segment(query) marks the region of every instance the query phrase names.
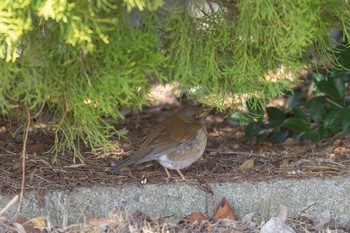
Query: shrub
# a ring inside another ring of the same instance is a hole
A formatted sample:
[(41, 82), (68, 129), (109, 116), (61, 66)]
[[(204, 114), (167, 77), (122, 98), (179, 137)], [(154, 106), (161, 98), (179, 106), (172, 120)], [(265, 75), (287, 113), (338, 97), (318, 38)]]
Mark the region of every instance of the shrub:
[[(201, 12), (193, 5), (186, 7), (184, 2), (167, 2), (161, 7), (162, 1), (127, 0), (121, 1), (98, 0), (94, 1), (42, 0), (37, 1), (25, 0), (10, 1), (4, 0), (0, 5), (0, 59), (0, 110), (3, 116), (25, 118), (24, 106), (28, 107), (34, 117), (46, 105), (52, 113), (56, 129), (55, 150), (56, 154), (70, 147), (79, 155), (78, 140), (94, 150), (101, 149), (106, 150), (110, 149), (109, 137), (118, 132), (105, 117), (120, 117), (120, 107), (139, 108), (145, 103), (145, 95), (155, 79), (164, 82), (178, 82), (183, 92), (194, 100), (204, 102), (212, 106), (222, 108), (226, 102), (235, 103), (227, 100), (253, 96), (271, 96), (280, 95), (293, 86), (293, 79), (276, 79), (266, 76), (267, 72), (273, 73), (282, 70), (284, 75), (295, 76), (301, 67), (314, 63), (322, 64), (337, 63), (334, 50), (329, 42), (329, 32), (332, 27), (341, 29), (345, 38), (349, 38), (350, 18), (350, 9), (348, 1), (301, 0), (297, 2), (290, 0), (277, 0), (219, 1), (209, 6)], [(201, 8), (206, 1), (197, 1)]]

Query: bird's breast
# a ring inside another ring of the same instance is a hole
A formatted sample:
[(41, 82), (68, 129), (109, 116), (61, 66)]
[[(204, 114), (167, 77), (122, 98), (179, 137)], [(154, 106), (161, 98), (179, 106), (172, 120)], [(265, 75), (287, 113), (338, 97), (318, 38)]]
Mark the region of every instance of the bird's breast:
[(188, 141), (185, 142), (178, 145), (175, 150), (167, 154), (162, 155), (157, 158), (158, 162), (164, 167), (171, 169), (177, 169), (175, 168), (181, 169), (185, 168), (189, 166), (196, 161), (201, 157), (206, 147), (207, 139), (207, 135), (205, 129), (198, 129), (197, 134)]

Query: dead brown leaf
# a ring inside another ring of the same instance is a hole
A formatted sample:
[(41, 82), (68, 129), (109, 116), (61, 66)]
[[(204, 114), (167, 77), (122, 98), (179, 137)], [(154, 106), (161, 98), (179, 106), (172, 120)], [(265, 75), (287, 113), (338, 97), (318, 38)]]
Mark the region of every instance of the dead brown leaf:
[(29, 220), (25, 218), (19, 217), (16, 220), (17, 223), (21, 224), (27, 233), (33, 233), (40, 232), (45, 229), (45, 218), (43, 217), (36, 218), (30, 219)]
[(223, 197), (217, 208), (215, 213), (212, 218), (215, 219), (221, 219), (228, 218), (234, 220), (238, 219), (237, 218), (236, 215), (227, 201), (225, 197)]
[(335, 147), (334, 151), (340, 153), (348, 153), (350, 150), (348, 148), (341, 146), (340, 146), (336, 148)]
[(31, 219), (26, 223), (23, 225), (26, 226), (28, 224), (32, 224), (36, 229), (43, 230), (45, 229), (45, 219), (44, 217), (41, 217), (37, 218)]
[(50, 147), (51, 146), (45, 143), (36, 143), (34, 144), (28, 145), (27, 147), (27, 151), (28, 153), (32, 153), (41, 151), (45, 151), (49, 149)]
[(342, 142), (342, 139), (336, 139), (333, 143), (333, 147), (336, 148), (340, 146), (341, 146)]
[(290, 137), (286, 139), (283, 143), (283, 145), (288, 146), (293, 146), (297, 144), (299, 142), (294, 139), (295, 138)]
[(199, 212), (195, 212), (186, 217), (187, 221), (192, 224), (196, 222), (196, 223), (200, 224), (203, 221), (209, 220), (208, 216), (202, 212), (198, 211)]
[(116, 217), (110, 217), (100, 218), (93, 216), (95, 217), (91, 217), (88, 221), (88, 224), (93, 226), (98, 227), (102, 229), (106, 228), (106, 226), (117, 223), (117, 221)]
[(254, 159), (248, 159), (250, 160), (246, 160), (240, 167), (240, 169), (244, 171), (248, 171), (252, 169), (253, 169), (254, 165)]
[(20, 223), (21, 224), (22, 224), (28, 221), (28, 219), (26, 218), (21, 217), (17, 217), (16, 220), (16, 222)]

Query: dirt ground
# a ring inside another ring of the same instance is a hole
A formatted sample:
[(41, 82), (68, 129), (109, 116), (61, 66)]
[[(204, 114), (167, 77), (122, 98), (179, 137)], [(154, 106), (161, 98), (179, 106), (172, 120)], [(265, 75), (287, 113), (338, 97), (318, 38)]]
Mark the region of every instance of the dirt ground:
[[(300, 178), (334, 176), (343, 175), (350, 172), (350, 134), (340, 134), (326, 140), (316, 143), (312, 143), (307, 141), (299, 142), (289, 139), (283, 144), (277, 145), (267, 142), (259, 144), (248, 140), (244, 137), (244, 127), (229, 121), (224, 113), (212, 112), (205, 118), (208, 131), (208, 143), (203, 158), (196, 162), (188, 168), (182, 171), (187, 178), (198, 180), (200, 182), (222, 182), (236, 180), (264, 180), (274, 178)], [(29, 190), (40, 190), (47, 191), (55, 189), (68, 190), (78, 186), (89, 186), (98, 184), (113, 185), (125, 183), (138, 182), (145, 178), (151, 183), (164, 182), (169, 181), (163, 168), (156, 162), (150, 162), (126, 168), (115, 174), (108, 173), (113, 163), (134, 153), (145, 135), (153, 129), (151, 128), (177, 109), (173, 107), (158, 107), (139, 112), (127, 113), (125, 120), (117, 127), (127, 129), (130, 133), (123, 139), (113, 141), (119, 149), (109, 154), (92, 154), (87, 148), (83, 152), (85, 159), (82, 164), (78, 159), (74, 163), (72, 154), (68, 150), (64, 156), (58, 156), (58, 163), (51, 163), (52, 155), (44, 152), (53, 144), (53, 132), (44, 132), (40, 130), (33, 130), (28, 139), (25, 188)], [(17, 133), (14, 138), (11, 131), (0, 132), (0, 164), (1, 194), (16, 194), (20, 191), (21, 181), (21, 162), (20, 153), (22, 149), (23, 134)], [(175, 179), (180, 178), (176, 171), (170, 171)]]
[[(202, 159), (182, 171), (185, 176), (190, 179), (196, 179), (198, 183), (221, 182), (237, 180), (265, 180), (273, 178), (298, 179), (302, 178), (341, 176), (350, 173), (350, 134), (341, 134), (315, 144), (307, 141), (297, 142), (290, 138), (284, 144), (278, 145), (268, 142), (258, 143), (254, 141), (248, 141), (244, 136), (244, 127), (229, 121), (225, 114), (211, 111), (206, 118), (206, 123), (208, 131), (208, 144)], [(145, 135), (152, 130), (152, 127), (161, 121), (174, 111), (175, 107), (164, 106), (149, 108), (143, 111), (126, 113), (124, 120), (115, 127), (119, 129), (125, 129), (130, 131), (124, 139), (115, 139), (114, 143), (118, 148), (112, 153), (107, 154), (99, 153), (92, 153), (86, 148), (81, 148), (86, 160), (82, 163), (77, 159), (74, 164), (72, 153), (67, 151), (64, 156), (59, 156), (57, 163), (51, 163), (52, 155), (46, 152), (53, 143), (55, 133), (32, 128), (30, 135), (29, 133), (26, 163), (25, 191), (34, 190), (41, 196), (51, 190), (70, 190), (79, 186), (87, 187), (99, 184), (112, 186), (125, 183), (138, 183), (146, 178), (148, 183), (170, 182), (163, 168), (156, 162), (150, 162), (126, 168), (115, 174), (108, 173), (112, 164), (134, 153)], [(21, 187), (22, 165), (21, 154), (23, 139), (23, 133), (13, 134), (13, 130), (6, 130), (0, 133), (0, 193), (7, 195), (19, 194)], [(176, 171), (170, 171), (175, 180), (180, 178)]]

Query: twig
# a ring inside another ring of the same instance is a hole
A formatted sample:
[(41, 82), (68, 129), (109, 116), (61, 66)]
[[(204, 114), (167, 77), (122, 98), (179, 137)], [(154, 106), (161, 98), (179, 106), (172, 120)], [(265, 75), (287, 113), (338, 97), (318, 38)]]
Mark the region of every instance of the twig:
[(4, 213), (17, 201), (19, 196), (17, 195), (0, 211), (0, 216)]
[(81, 62), (82, 72), (83, 70), (84, 75), (86, 78), (89, 86), (92, 86), (91, 81), (87, 72), (85, 63), (83, 62)]
[(331, 100), (327, 98), (326, 101), (332, 104), (341, 109), (345, 108), (344, 107)]
[(251, 152), (235, 151), (217, 151), (217, 149), (207, 148), (206, 147), (206, 151), (210, 152), (211, 153), (216, 152), (214, 153), (223, 154), (229, 154), (246, 155), (252, 155), (254, 156), (267, 157), (265, 156), (264, 155)]
[(5, 152), (9, 154), (16, 155), (18, 155), (18, 153), (12, 152), (5, 149), (4, 150)]
[(21, 189), (19, 197), (19, 202), (17, 208), (17, 212), (16, 210), (15, 216), (17, 216), (20, 210), (23, 199), (24, 190), (25, 180), (25, 166), (26, 152), (26, 148), (28, 137), (30, 124), (31, 118), (30, 112), (26, 104), (25, 107), (27, 114), (27, 125), (25, 131), (23, 143), (22, 152), (22, 174)]
[(312, 207), (316, 205), (318, 203), (314, 203), (308, 206), (299, 213), (299, 215), (301, 215), (305, 213), (306, 213), (306, 211), (310, 209)]

